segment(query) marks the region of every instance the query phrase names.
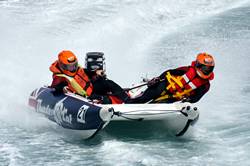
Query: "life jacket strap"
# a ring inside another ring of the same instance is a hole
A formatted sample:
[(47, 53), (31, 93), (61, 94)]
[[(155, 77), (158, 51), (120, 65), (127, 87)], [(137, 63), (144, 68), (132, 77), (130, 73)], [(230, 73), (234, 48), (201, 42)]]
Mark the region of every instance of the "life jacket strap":
[[(169, 98), (175, 98), (182, 99), (187, 95), (189, 95), (192, 90), (193, 89), (184, 89), (184, 86), (182, 82), (180, 81), (185, 78), (181, 77), (183, 76), (173, 76), (169, 73), (171, 72), (167, 72), (166, 77), (168, 82), (168, 86), (167, 86), (165, 91), (161, 93), (161, 96), (154, 100), (158, 102), (164, 100), (165, 100)], [(168, 93), (171, 88), (173, 89), (175, 93), (172, 95)], [(176, 85), (177, 85), (183, 90), (182, 92), (178, 92), (177, 89)]]
[(82, 96), (87, 97), (88, 96), (86, 91), (79, 85), (75, 79), (64, 74), (56, 74), (57, 76), (66, 78), (69, 82), (72, 87), (73, 87), (76, 92)]
[(169, 84), (166, 89), (169, 90), (171, 88), (174, 90), (176, 90), (176, 85), (175, 87), (176, 84), (181, 88), (185, 87), (184, 86), (181, 81), (182, 78), (183, 80), (183, 77), (179, 76), (175, 77), (170, 74), (170, 72), (167, 72), (166, 78), (167, 78)]
[(177, 98), (182, 99), (187, 95), (189, 95), (192, 90), (193, 89), (189, 89), (187, 90), (185, 89), (184, 91), (180, 93), (181, 92), (176, 92), (175, 96), (174, 94), (173, 97)]
[(161, 96), (154, 100), (154, 101), (159, 102), (163, 100), (165, 100), (171, 97), (169, 96), (171, 95), (166, 94), (166, 95)]

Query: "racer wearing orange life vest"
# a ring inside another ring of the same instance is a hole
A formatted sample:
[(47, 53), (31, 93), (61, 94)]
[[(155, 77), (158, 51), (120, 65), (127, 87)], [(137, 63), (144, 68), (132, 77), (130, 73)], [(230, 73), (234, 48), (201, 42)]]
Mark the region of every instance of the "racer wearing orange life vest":
[(90, 81), (83, 68), (82, 68), (78, 65), (78, 61), (76, 57), (71, 51), (65, 50), (61, 52), (60, 52), (58, 56), (58, 60), (53, 63), (50, 67), (50, 71), (53, 72), (53, 79), (52, 83), (50, 87), (54, 88), (58, 91), (62, 91), (64, 86), (68, 86), (69, 90), (80, 95), (85, 97), (90, 96), (93, 90), (93, 87)]
[(196, 61), (193, 61), (191, 65), (165, 71), (160, 76), (149, 81), (149, 86), (147, 90), (140, 96), (133, 99), (130, 99), (129, 103), (144, 103), (148, 102), (155, 103), (171, 103), (177, 101), (184, 100), (193, 103), (198, 102), (202, 97), (206, 93), (207, 93), (210, 87), (210, 82), (214, 77), (213, 69), (215, 64), (212, 56), (206, 53), (201, 53), (197, 55)]

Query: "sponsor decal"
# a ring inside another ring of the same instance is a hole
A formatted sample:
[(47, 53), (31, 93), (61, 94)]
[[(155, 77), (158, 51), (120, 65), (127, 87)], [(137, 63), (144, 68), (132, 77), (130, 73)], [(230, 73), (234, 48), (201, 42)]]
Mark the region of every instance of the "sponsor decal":
[(90, 106), (84, 105), (81, 107), (80, 108), (77, 114), (77, 122), (81, 123), (85, 123), (86, 121), (85, 120), (85, 116), (87, 111), (89, 107)]
[(54, 110), (49, 107), (49, 105), (45, 106), (42, 106), (42, 101), (43, 100), (39, 99), (37, 101), (37, 106), (36, 111), (40, 113), (42, 113), (46, 115), (51, 116), (54, 114)]
[(42, 106), (42, 100), (40, 99), (37, 100), (37, 112), (39, 112), (51, 117), (52, 116), (54, 116), (54, 120), (59, 124), (61, 125), (64, 122), (71, 124), (72, 124), (72, 115), (70, 114), (68, 114), (68, 112), (67, 108), (64, 107), (63, 102), (67, 97), (64, 98), (58, 102), (56, 104), (54, 108), (50, 108), (49, 105), (45, 106)]
[(67, 108), (64, 107), (63, 102), (67, 97), (64, 98), (58, 102), (56, 104), (54, 108), (55, 113), (54, 116), (55, 119), (57, 123), (61, 124), (62, 122), (66, 122), (70, 124), (72, 124), (72, 116), (70, 113), (68, 116), (67, 110), (68, 112)]

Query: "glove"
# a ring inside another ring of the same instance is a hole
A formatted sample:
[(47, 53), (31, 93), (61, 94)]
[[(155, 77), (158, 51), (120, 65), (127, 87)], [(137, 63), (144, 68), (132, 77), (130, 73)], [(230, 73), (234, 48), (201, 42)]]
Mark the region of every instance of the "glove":
[(87, 99), (92, 101), (93, 103), (97, 104), (101, 104), (103, 101), (103, 96), (94, 94), (90, 95), (92, 96), (87, 97)]
[(103, 100), (103, 96), (95, 94), (90, 95), (92, 96), (87, 97), (87, 99), (94, 100)]
[(68, 88), (70, 87), (67, 86), (63, 87), (63, 91), (64, 93), (71, 92), (73, 92)]
[(151, 81), (147, 78), (143, 78), (142, 76), (142, 82), (148, 82)]
[(150, 87), (154, 86), (160, 82), (160, 78), (158, 77), (156, 77), (154, 78), (149, 81), (148, 82), (148, 87)]

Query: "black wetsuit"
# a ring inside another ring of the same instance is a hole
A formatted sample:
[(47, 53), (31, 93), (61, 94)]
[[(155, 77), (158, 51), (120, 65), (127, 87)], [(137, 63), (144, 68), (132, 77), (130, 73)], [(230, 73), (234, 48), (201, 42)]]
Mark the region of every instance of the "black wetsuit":
[(116, 97), (120, 99), (124, 102), (129, 98), (127, 94), (118, 84), (113, 81), (108, 79), (104, 76), (98, 76), (93, 72), (91, 72), (87, 70), (85, 70), (90, 79), (93, 86), (93, 91), (90, 97), (88, 98), (93, 99), (101, 100), (102, 102), (102, 104), (111, 104), (112, 102), (109, 97), (111, 95)]

